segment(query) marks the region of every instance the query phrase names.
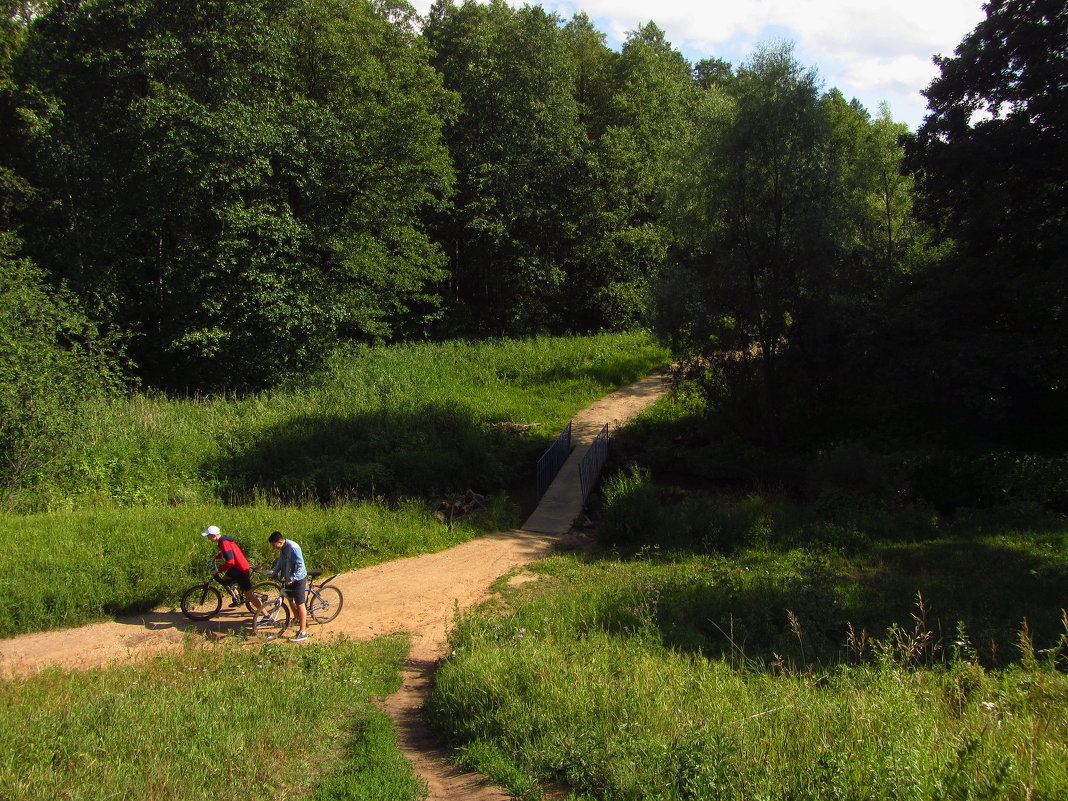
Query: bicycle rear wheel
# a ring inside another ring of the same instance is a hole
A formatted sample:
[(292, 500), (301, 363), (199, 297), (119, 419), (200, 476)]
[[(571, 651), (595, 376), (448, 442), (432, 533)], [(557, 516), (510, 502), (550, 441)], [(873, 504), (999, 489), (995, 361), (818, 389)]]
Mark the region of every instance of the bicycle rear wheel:
[(288, 627), (290, 620), (290, 611), (288, 606), (279, 598), (268, 602), (253, 616), (253, 633), (263, 636), (267, 639), (280, 637)]
[(315, 622), (321, 624), (328, 623), (337, 617), (343, 607), (343, 595), (338, 588), (331, 586), (322, 586), (308, 592), (308, 610), (310, 615)]
[(205, 584), (192, 587), (186, 590), (181, 597), (180, 606), (183, 613), (192, 620), (207, 620), (218, 614), (222, 604), (222, 594), (217, 588), (209, 584)]
[[(253, 585), (252, 590), (258, 599), (264, 604), (272, 603), (280, 597), (281, 591), (281, 586), (275, 582), (269, 581), (263, 581)], [(255, 609), (252, 604), (246, 600), (245, 605), (250, 614), (255, 614)]]

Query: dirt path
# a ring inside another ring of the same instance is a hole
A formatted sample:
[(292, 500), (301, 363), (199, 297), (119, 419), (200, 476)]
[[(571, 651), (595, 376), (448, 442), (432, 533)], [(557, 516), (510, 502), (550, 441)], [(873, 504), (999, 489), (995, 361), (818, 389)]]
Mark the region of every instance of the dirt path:
[[(582, 500), (576, 482), (567, 478), (567, 463), (538, 508), (552, 509), (552, 514), (531, 515), (524, 528), (537, 518), (536, 530), (515, 530), (490, 534), (441, 552), (410, 557), (343, 574), (333, 581), (345, 593), (346, 607), (337, 619), (322, 629), (312, 628), (313, 640), (341, 634), (361, 639), (399, 632), (410, 632), (414, 643), (406, 663), (401, 690), (386, 699), (384, 706), (396, 723), (401, 746), (419, 776), (427, 783), (430, 801), (495, 801), (510, 798), (502, 790), (486, 785), (482, 777), (461, 773), (447, 763), (447, 752), (436, 747), (422, 720), (421, 711), (436, 663), (445, 655), (447, 631), (456, 609), (465, 609), (486, 599), (496, 579), (549, 553), (567, 534)], [(194, 624), (174, 610), (157, 610), (148, 614), (59, 631), (30, 634), (0, 641), (0, 677), (28, 675), (50, 666), (68, 669), (85, 669), (139, 658), (179, 646), (189, 630), (221, 635), (248, 626), (248, 616), (242, 610), (226, 610), (213, 622)], [(575, 448), (568, 462), (576, 461), (605, 422), (614, 431), (664, 394), (668, 386), (658, 373), (608, 395), (580, 412), (572, 421)]]

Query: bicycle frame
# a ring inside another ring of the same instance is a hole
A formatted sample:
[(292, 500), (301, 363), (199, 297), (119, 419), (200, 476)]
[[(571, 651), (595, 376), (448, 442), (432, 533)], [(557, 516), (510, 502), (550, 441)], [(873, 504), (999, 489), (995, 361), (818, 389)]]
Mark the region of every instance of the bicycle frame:
[[(341, 591), (335, 587), (326, 587), (338, 574), (334, 574), (316, 584), (315, 580), (322, 574), (318, 571), (315, 576), (310, 575), (305, 591), (304, 607), (308, 614), (308, 623), (327, 623), (333, 620), (342, 609), (344, 601)], [(289, 607), (293, 603), (286, 593), (284, 583), (273, 582), (279, 593), (273, 600), (267, 602), (272, 608), (265, 610), (266, 620), (271, 632), (268, 637), (278, 636), (288, 625), (290, 617)], [(259, 621), (264, 620), (257, 614), (253, 628), (258, 629), (263, 625)], [(324, 588), (328, 589), (327, 598), (322, 595)]]
[[(215, 559), (208, 559), (207, 566), (210, 575), (201, 583), (188, 588), (181, 597), (180, 605), (183, 613), (192, 620), (210, 620), (222, 611), (222, 599), (229, 597), (232, 608), (243, 604), (250, 612), (254, 611), (254, 606), (240, 589), (236, 581), (227, 581), (219, 575), (215, 567)], [(253, 585), (253, 591), (262, 601), (270, 594), (265, 591), (266, 581)], [(259, 571), (261, 567), (255, 566), (253, 570)], [(222, 586), (224, 592), (217, 587)]]

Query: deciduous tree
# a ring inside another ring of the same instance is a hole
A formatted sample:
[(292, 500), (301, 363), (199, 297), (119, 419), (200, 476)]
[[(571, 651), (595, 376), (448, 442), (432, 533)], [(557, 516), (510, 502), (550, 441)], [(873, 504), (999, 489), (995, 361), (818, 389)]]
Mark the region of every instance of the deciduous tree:
[(422, 230), (418, 215), (446, 193), (452, 173), (440, 139), (441, 117), (450, 107), (437, 75), (430, 67), (409, 6), (363, 0), (242, 0), (231, 2), (128, 0), (62, 0), (32, 25), (26, 50), (15, 64), (20, 83), (24, 165), (40, 196), (30, 243), (32, 253), (72, 287), (99, 319), (130, 331), (141, 370), (155, 383), (182, 386), (258, 386), (314, 362), (340, 338), (386, 338), (440, 274), (441, 255)]
[(589, 115), (598, 123), (590, 129), (593, 169), (581, 223), (583, 232), (580, 265), (571, 295), (577, 306), (575, 315), (592, 328), (626, 328), (647, 322), (652, 283), (664, 263), (673, 239), (664, 218), (665, 198), (679, 143), (688, 140), (695, 122), (698, 92), (689, 63), (667, 40), (663, 31), (651, 21), (630, 33), (618, 57), (614, 58), (610, 95), (602, 113)]
[(957, 253), (926, 275), (913, 302), (920, 313), (938, 312), (921, 320), (928, 338), (923, 347), (938, 354), (942, 367), (935, 373), (908, 375), (908, 387), (928, 398), (943, 401), (926, 405), (942, 409), (940, 418), (975, 433), (1011, 429), (1034, 442), (1055, 442), (1051, 427), (1068, 434), (1063, 408), (1068, 390), (1068, 104), (1068, 9), (1058, 0), (992, 0), (985, 6), (986, 18), (960, 42), (953, 56), (937, 58), (940, 73), (925, 91), (931, 111), (918, 131), (910, 156), (927, 218), (954, 243)]
[(485, 4), (469, 1), (459, 5), (439, 0), (431, 10), (424, 32), (447, 88), (458, 93), (462, 111), (446, 130), (446, 139), (458, 174), (454, 206), (435, 228), (450, 259), (454, 331), (519, 335), (559, 329), (564, 325), (563, 288), (574, 264), (575, 224), (586, 176), (585, 137), (575, 96), (575, 73), (568, 38), (556, 16), (535, 5), (514, 9), (501, 0)]

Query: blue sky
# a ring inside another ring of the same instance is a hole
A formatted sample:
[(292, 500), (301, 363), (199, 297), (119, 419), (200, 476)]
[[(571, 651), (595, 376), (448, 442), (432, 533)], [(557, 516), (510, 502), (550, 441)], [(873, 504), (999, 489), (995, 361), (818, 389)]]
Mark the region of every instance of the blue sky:
[[(653, 3), (636, 0), (542, 0), (539, 5), (567, 19), (580, 10), (588, 14), (596, 27), (606, 35), (608, 45), (618, 50), (629, 32), (651, 20), (664, 30), (669, 41), (693, 63), (705, 57), (720, 57), (737, 66), (762, 42), (792, 40), (798, 62), (816, 69), (826, 88), (837, 87), (847, 99), (858, 98), (874, 116), (883, 100), (889, 103), (892, 116), (915, 130), (926, 114), (926, 102), (920, 93), (938, 73), (932, 61), (934, 54), (950, 56), (959, 42), (983, 19), (982, 0), (659, 0)], [(414, 5), (421, 14), (429, 8), (431, 0), (415, 0)]]

